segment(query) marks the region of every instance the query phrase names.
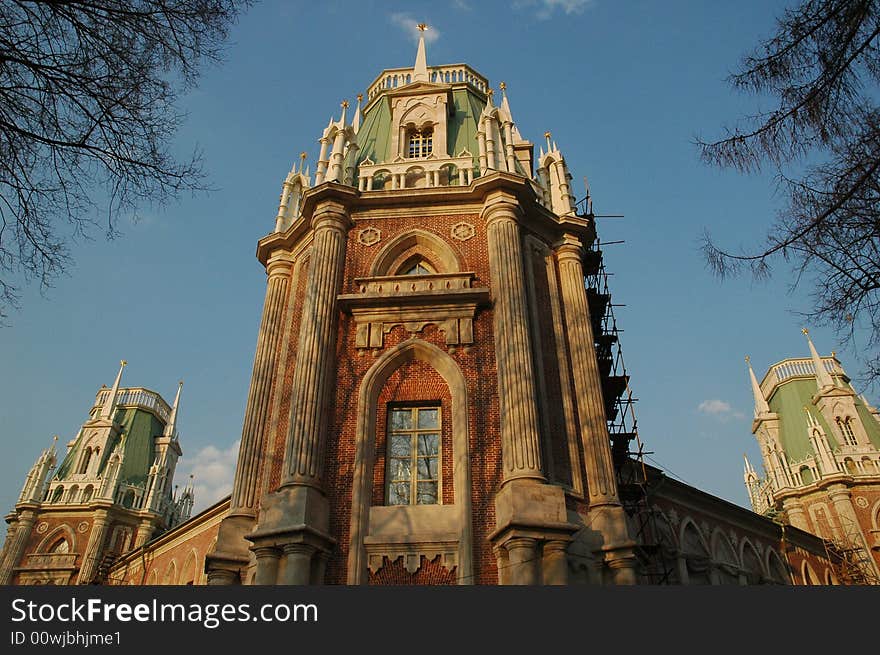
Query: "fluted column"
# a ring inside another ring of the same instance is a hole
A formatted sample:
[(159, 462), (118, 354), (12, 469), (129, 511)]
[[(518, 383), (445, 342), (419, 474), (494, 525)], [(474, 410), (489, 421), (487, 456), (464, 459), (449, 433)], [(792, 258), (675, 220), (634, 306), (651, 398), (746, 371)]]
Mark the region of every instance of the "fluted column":
[(619, 501), (611, 453), (610, 438), (608, 433), (594, 338), (585, 287), (585, 280), (582, 263), (582, 249), (579, 242), (573, 239), (565, 241), (557, 250), (565, 318), (568, 334), (576, 401), (580, 420), (580, 429), (587, 471), (588, 498), (592, 507), (606, 504), (619, 505)]
[(868, 560), (875, 574), (880, 573), (875, 561), (871, 554), (870, 548), (866, 541), (852, 502), (852, 494), (850, 489), (841, 484), (829, 485), (827, 491), (838, 516), (841, 529), (841, 536), (853, 546), (864, 550)]
[(105, 509), (97, 509), (94, 515), (90, 537), (84, 554), (82, 559), (82, 563), (77, 581), (77, 584), (89, 584), (91, 581), (103, 552), (103, 546), (106, 539), (108, 524), (108, 511)]
[(314, 237), (297, 348), (297, 356), (292, 385), (290, 421), (282, 486), (310, 486), (320, 490), (323, 469), (324, 443), (326, 428), (324, 406), (333, 383), (335, 372), (330, 360), (336, 337), (336, 297), (340, 290), (347, 233), (350, 220), (341, 204), (330, 201), (317, 206), (313, 217)]
[(321, 147), (317, 164), (315, 182), (316, 186), (324, 182), (329, 162), (327, 158), (327, 151), (332, 140), (328, 137), (322, 137), (320, 140)]
[(256, 508), (260, 464), (264, 456), (267, 421), (271, 396), (272, 381), (276, 373), (279, 344), (283, 331), (283, 315), (289, 291), (291, 258), (281, 255), (269, 260), (267, 266), (268, 280), (251, 381), (245, 413), (238, 459), (233, 485), (230, 507), (230, 515), (240, 515), (253, 516)]
[(816, 530), (811, 528), (806, 517), (806, 513), (802, 504), (798, 499), (792, 498), (788, 498), (783, 501), (783, 508), (786, 513), (789, 523), (793, 526), (799, 529), (816, 534)]
[(637, 584), (637, 562), (633, 549), (635, 544), (629, 535), (625, 514), (619, 498), (605, 413), (604, 402), (586, 291), (582, 259), (583, 251), (578, 238), (568, 235), (557, 249), (565, 322), (568, 336), (575, 396), (578, 412), (587, 476), (587, 498), (590, 504), (591, 528), (602, 535), (602, 554), (616, 584)]
[(486, 202), (482, 213), (487, 225), (489, 260), (493, 291), (494, 337), (498, 375), (498, 394), (500, 406), (504, 484), (519, 478), (529, 478), (544, 481), (542, 467), (536, 402), (535, 379), (527, 317), (526, 297), (521, 240), (517, 218), (521, 210), (512, 197), (502, 194), (498, 194)]
[(36, 513), (31, 510), (23, 510), (18, 515), (14, 535), (7, 533), (7, 543), (4, 548), (4, 556), (0, 566), (0, 585), (10, 585), (14, 568), (18, 563), (22, 556), (36, 519)]

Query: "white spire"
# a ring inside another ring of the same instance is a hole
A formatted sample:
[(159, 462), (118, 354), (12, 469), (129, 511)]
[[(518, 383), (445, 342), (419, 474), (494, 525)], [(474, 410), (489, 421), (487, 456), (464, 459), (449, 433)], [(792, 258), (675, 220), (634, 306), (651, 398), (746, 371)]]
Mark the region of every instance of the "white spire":
[(812, 341), (809, 336), (809, 332), (805, 327), (801, 330), (807, 338), (808, 343), (816, 373), (817, 387), (820, 390), (828, 386), (834, 386), (834, 382), (825, 367)]
[(424, 33), (429, 27), (424, 23), (419, 23), (417, 27), (419, 31), (419, 40), (416, 58), (413, 73), (413, 82), (421, 81), (425, 82), (429, 81), (427, 69)]
[(349, 107), (349, 103), (347, 100), (343, 100), (341, 103), (342, 112), (339, 124), (339, 129), (344, 129), (346, 125), (346, 118), (347, 108)]
[(355, 134), (359, 131), (361, 116), (361, 105), (363, 98), (363, 94), (357, 94), (357, 105), (354, 117), (352, 121), (352, 127)]
[(166, 424), (163, 436), (167, 437), (174, 438), (176, 430), (176, 423), (180, 397), (183, 384), (183, 380), (180, 380), (177, 392), (175, 399), (168, 422)]
[(755, 416), (756, 418), (761, 415), (770, 413), (770, 408), (761, 390), (751, 365), (749, 355), (745, 358), (749, 370), (750, 378), (755, 404)]
[(120, 360), (120, 368), (112, 388), (106, 400), (102, 411), (101, 418), (108, 419), (112, 419), (115, 408), (117, 394), (120, 383), (123, 370), (127, 363), (125, 360)]

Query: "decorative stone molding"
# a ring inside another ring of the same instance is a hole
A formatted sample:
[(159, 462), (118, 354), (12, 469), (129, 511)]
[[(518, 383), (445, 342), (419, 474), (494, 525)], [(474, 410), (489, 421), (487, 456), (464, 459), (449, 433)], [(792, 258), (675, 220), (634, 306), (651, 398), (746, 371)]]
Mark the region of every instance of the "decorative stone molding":
[(466, 241), (474, 237), (476, 232), (474, 225), (467, 222), (458, 222), (451, 229), (451, 237), (460, 241)]
[(403, 556), (404, 566), (408, 573), (415, 574), (421, 567), (421, 559), (423, 555), (426, 561), (432, 561), (440, 554), (440, 563), (447, 571), (451, 571), (458, 566), (458, 551), (459, 545), (457, 540), (437, 542), (433, 541), (427, 542), (414, 541), (409, 543), (381, 544), (371, 543), (369, 537), (365, 539), (368, 567), (371, 573), (375, 574), (384, 566), (386, 556), (390, 564)]
[(489, 290), (485, 288), (471, 288), (474, 272), (413, 276), (384, 276), (355, 279), (361, 293), (339, 295), (339, 306), (354, 317), (356, 325), (356, 349), (384, 348), (384, 335), (400, 324), (411, 334), (421, 332), (427, 324), (435, 324), (444, 334), (448, 346), (469, 345), (473, 343), (473, 321), (477, 308), (489, 302)]
[(378, 228), (372, 227), (368, 227), (359, 231), (357, 238), (358, 242), (366, 246), (371, 246), (377, 244), (381, 239), (381, 232)]
[(48, 523), (44, 521), (39, 523), (36, 529), (37, 533), (41, 534), (45, 533), (48, 529)]
[(866, 497), (861, 496), (857, 496), (855, 499), (855, 504), (861, 508), (865, 508), (869, 506), (869, 502)]

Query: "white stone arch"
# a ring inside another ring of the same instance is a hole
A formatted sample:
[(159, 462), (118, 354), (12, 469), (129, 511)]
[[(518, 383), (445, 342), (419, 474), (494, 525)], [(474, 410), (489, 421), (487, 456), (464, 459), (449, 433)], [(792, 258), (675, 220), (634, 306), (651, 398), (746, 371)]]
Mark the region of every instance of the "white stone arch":
[(438, 273), (456, 273), (462, 271), (462, 264), (458, 253), (445, 241), (433, 233), (420, 229), (413, 229), (400, 234), (383, 247), (376, 256), (371, 266), (369, 273), (370, 277), (392, 275), (410, 258), (417, 253), (430, 262)]
[(826, 568), (824, 578), (824, 584), (830, 586), (834, 586), (839, 585), (839, 581), (834, 573), (830, 568)]
[(736, 585), (741, 583), (739, 561), (735, 550), (728, 537), (724, 534), (720, 528), (715, 528), (710, 539), (712, 561), (715, 563), (715, 578), (714, 582), (717, 584), (729, 584)]
[(165, 570), (165, 573), (163, 577), (163, 585), (177, 585), (177, 566), (176, 559), (172, 558)]
[(805, 586), (814, 586), (821, 585), (821, 581), (819, 577), (812, 568), (808, 562), (804, 560), (801, 567), (801, 576)]
[(179, 579), (180, 584), (186, 585), (190, 584), (195, 585), (199, 582), (197, 563), (199, 559), (198, 551), (193, 547), (187, 556), (181, 569), (181, 573)]
[(871, 524), (872, 530), (880, 530), (880, 498), (874, 504), (871, 510), (870, 517), (871, 515)]
[(66, 502), (69, 503), (76, 503), (79, 499), (77, 498), (79, 491), (79, 486), (75, 484), (70, 487), (67, 493)]
[(766, 574), (759, 551), (747, 537), (743, 537), (739, 550), (740, 565), (746, 577), (746, 583), (750, 585), (760, 584)]
[[(680, 546), (680, 573), (682, 584), (710, 584), (709, 574), (710, 550), (704, 534), (697, 524), (689, 515), (682, 519), (679, 529), (678, 538)], [(691, 538), (692, 534), (696, 539)]]
[(35, 552), (40, 553), (50, 552), (50, 549), (62, 538), (66, 539), (69, 545), (69, 553), (76, 552), (75, 545), (76, 547), (75, 532), (68, 524), (61, 524), (45, 536), (38, 545)]
[(379, 396), (388, 378), (404, 364), (414, 361), (425, 361), (445, 380), (451, 396), (454, 505), (457, 510), (460, 531), (457, 564), (457, 574), (460, 585), (472, 583), (471, 479), (468, 434), (468, 394), (466, 380), (458, 364), (445, 352), (433, 344), (415, 338), (411, 338), (386, 351), (364, 375), (358, 393), (355, 439), (356, 448), (354, 461), (348, 568), (348, 584), (363, 584), (367, 578), (367, 558), (363, 540), (370, 530), (369, 522), (376, 436), (376, 414)]
[(764, 562), (764, 566), (768, 574), (768, 578), (773, 582), (786, 585), (792, 584), (792, 576), (791, 567), (784, 560), (774, 548), (768, 547)]

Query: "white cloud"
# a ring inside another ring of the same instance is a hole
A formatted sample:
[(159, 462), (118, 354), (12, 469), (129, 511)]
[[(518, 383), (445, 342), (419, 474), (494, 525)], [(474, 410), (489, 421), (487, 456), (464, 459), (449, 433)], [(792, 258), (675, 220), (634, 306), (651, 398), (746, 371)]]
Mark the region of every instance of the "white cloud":
[(582, 14), (584, 10), (595, 4), (595, 0), (516, 0), (513, 4), (514, 8), (518, 9), (523, 8), (535, 8), (537, 17), (542, 20), (546, 20), (552, 17), (556, 10), (560, 10), (566, 15)]
[(176, 483), (182, 488), (188, 481), (189, 474), (193, 476), (195, 499), (193, 514), (205, 509), (231, 492), (233, 480), (238, 454), (240, 441), (238, 439), (223, 451), (212, 445), (203, 448), (193, 456), (186, 456), (180, 461), (181, 466), (176, 472), (175, 477)]
[(740, 419), (746, 417), (743, 413), (734, 410), (729, 403), (719, 399), (708, 399), (703, 401), (698, 405), (697, 410), (701, 413), (723, 420), (734, 418)]
[(465, 0), (452, 0), (452, 4), (453, 8), (463, 11), (471, 11), (472, 9), (471, 5)]
[[(407, 14), (403, 13), (394, 13), (389, 16), (392, 23), (398, 26), (414, 43), (418, 43), (419, 35), (418, 24), (423, 21), (416, 20)], [(440, 32), (435, 28), (429, 24), (428, 29), (424, 32), (426, 44), (434, 43), (440, 36)]]

